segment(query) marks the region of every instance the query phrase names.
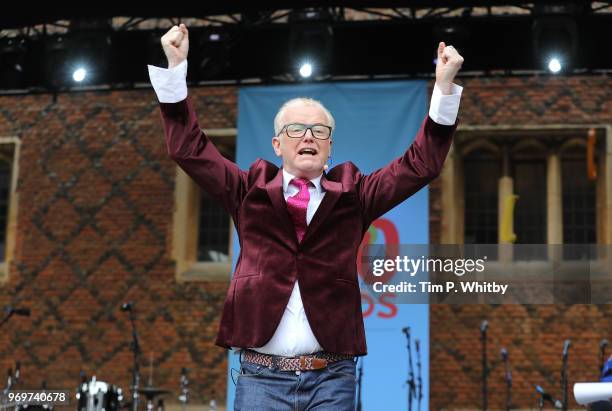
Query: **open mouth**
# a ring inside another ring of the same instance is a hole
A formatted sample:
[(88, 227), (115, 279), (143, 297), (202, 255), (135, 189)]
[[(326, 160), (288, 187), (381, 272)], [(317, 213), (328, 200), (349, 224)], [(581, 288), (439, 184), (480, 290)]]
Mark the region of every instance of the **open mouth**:
[(307, 155), (314, 156), (317, 154), (317, 150), (312, 148), (304, 148), (298, 151), (299, 156), (300, 155)]

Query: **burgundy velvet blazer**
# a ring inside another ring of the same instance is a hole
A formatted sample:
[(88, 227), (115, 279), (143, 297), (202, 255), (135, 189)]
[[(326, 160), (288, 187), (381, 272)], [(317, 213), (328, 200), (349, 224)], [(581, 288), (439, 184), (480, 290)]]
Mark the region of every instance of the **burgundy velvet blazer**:
[(225, 347), (256, 347), (265, 345), (277, 329), (297, 279), (299, 284), (305, 312), (315, 337), (326, 352), (359, 355), (367, 353), (356, 265), (358, 247), (371, 222), (412, 195), (439, 175), (457, 125), (449, 126), (439, 125), (428, 117), (423, 122), (413, 143), (403, 155), (372, 174), (365, 175), (351, 162), (339, 164), (324, 174), (320, 182), (326, 193), (300, 244), (297, 239), (292, 221), (287, 211), (282, 189), (282, 171), (276, 165), (259, 158), (246, 170), (242, 170), (234, 163), (224, 158), (200, 129), (192, 104), (188, 98), (180, 103), (160, 104), (169, 156), (211, 196), (221, 202), (232, 218), (237, 230), (241, 250), (225, 301), (216, 344)]

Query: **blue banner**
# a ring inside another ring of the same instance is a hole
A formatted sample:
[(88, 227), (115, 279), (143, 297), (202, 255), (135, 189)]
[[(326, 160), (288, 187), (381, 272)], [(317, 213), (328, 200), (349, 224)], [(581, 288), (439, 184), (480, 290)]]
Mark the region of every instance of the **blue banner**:
[[(427, 113), (429, 98), (426, 81), (391, 81), (387, 82), (332, 83), (279, 86), (261, 86), (240, 88), (238, 111), (237, 164), (245, 170), (259, 157), (280, 165), (280, 159), (274, 155), (271, 142), (274, 133), (273, 120), (282, 103), (294, 97), (311, 97), (321, 101), (334, 115), (336, 126), (333, 136), (332, 159), (330, 167), (346, 161), (354, 162), (363, 173), (369, 173), (383, 166), (406, 151)], [(391, 294), (382, 296), (376, 301), (364, 291), (362, 295), (362, 308), (365, 320), (368, 354), (358, 364), (363, 366), (362, 398), (363, 410), (406, 410), (407, 406), (408, 353), (404, 328), (409, 327), (412, 340), (411, 348), (415, 380), (417, 376), (415, 338), (420, 340), (420, 356), (422, 364), (422, 410), (428, 410), (428, 364), (429, 350), (428, 305), (399, 305), (394, 303), (395, 296)], [(372, 224), (363, 242), (371, 244), (423, 244), (428, 242), (428, 191), (425, 188)], [(230, 352), (229, 359), (227, 409), (232, 410), (235, 388), (231, 377), (232, 369), (239, 370), (238, 356)], [(238, 242), (235, 241), (234, 257), (238, 255)], [(417, 402), (413, 402), (413, 409), (417, 410)]]

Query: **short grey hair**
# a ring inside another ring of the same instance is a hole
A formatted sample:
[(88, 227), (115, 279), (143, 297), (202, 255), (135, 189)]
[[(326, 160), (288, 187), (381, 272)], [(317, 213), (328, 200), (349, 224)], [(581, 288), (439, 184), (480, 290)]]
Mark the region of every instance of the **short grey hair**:
[(332, 129), (335, 129), (335, 122), (334, 118), (331, 113), (320, 101), (307, 97), (298, 97), (287, 101), (281, 106), (274, 119), (274, 128), (275, 136), (278, 136), (284, 125), (283, 122), (283, 117), (287, 109), (291, 107), (302, 106), (312, 106), (319, 107), (325, 114), (328, 120), (329, 125)]

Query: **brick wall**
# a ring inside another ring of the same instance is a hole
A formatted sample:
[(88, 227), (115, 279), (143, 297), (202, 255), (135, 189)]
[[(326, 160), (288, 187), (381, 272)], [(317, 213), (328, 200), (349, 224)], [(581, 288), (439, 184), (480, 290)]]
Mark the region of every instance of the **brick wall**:
[[(9, 283), (0, 286), (0, 305), (30, 305), (33, 316), (13, 318), (0, 332), (0, 369), (11, 367), (15, 359), (22, 361), (24, 385), (35, 387), (45, 378), (51, 388), (76, 388), (81, 370), (127, 389), (131, 362), (129, 322), (118, 306), (129, 299), (137, 301), (138, 325), (146, 364), (153, 353), (155, 384), (175, 389), (182, 366), (190, 367), (194, 399), (209, 398), (214, 389), (218, 399), (226, 395), (226, 352), (213, 344), (227, 283), (176, 284), (170, 255), (175, 167), (166, 155), (158, 110), (151, 90), (61, 94), (54, 104), (50, 95), (0, 96), (0, 136), (19, 136), (22, 141), (19, 177), (19, 203), (17, 245)], [(499, 348), (507, 345), (513, 365), (515, 405), (534, 406), (533, 383), (559, 393), (560, 352), (564, 338), (572, 337), (570, 380), (594, 379), (598, 339), (611, 335), (612, 325), (608, 306), (431, 306), (431, 409), (480, 407), (480, 351), (478, 327), (485, 317), (490, 321), (489, 357), (491, 362), (489, 407), (501, 409), (504, 399)], [(462, 124), (478, 125), (499, 124), (599, 123), (612, 121), (612, 87), (608, 77), (578, 77), (570, 79), (550, 78), (471, 79), (461, 82), (466, 86), (460, 112)], [(211, 128), (236, 127), (236, 90), (232, 88), (199, 88), (191, 91), (203, 126)], [(433, 182), (430, 189), (430, 236), (433, 242), (439, 241), (439, 183)], [(146, 381), (148, 368), (142, 369)]]
[[(570, 391), (574, 381), (597, 381), (598, 341), (612, 336), (612, 310), (611, 306), (559, 305), (520, 306), (516, 305), (498, 306), (474, 305), (466, 306), (432, 305), (430, 309), (430, 356), (431, 409), (480, 409), (482, 403), (480, 323), (487, 318), (490, 324), (488, 350), (490, 371), (489, 382), (489, 409), (503, 409), (505, 405), (505, 389), (500, 349), (508, 347), (513, 375), (513, 405), (525, 408), (537, 408), (534, 385), (538, 384), (557, 397), (561, 397), (560, 376), (563, 341), (570, 337), (573, 342), (569, 357), (570, 407), (578, 408)], [(481, 125), (606, 124), (612, 123), (612, 82), (608, 76), (596, 77), (553, 78), (543, 77), (497, 79), (491, 78), (462, 80), (465, 87), (459, 115), (462, 125)], [(440, 237), (440, 182), (437, 180), (430, 185), (430, 240), (438, 244)]]
[[(15, 360), (21, 360), (23, 386), (38, 387), (43, 379), (53, 388), (77, 389), (80, 370), (127, 390), (130, 381), (131, 335), (129, 319), (119, 308), (123, 301), (136, 301), (137, 322), (143, 354), (143, 383), (148, 381), (150, 357), (154, 360), (154, 384), (178, 390), (181, 367), (190, 368), (192, 394), (195, 401), (209, 398), (214, 390), (217, 398), (226, 396), (226, 351), (213, 345), (227, 283), (177, 284), (174, 279), (174, 266), (170, 258), (175, 166), (166, 154), (160, 117), (154, 94), (149, 90), (60, 94), (55, 104), (50, 95), (0, 96), (0, 136), (18, 136), (22, 142), (18, 187), (19, 203), (16, 252), (8, 283), (0, 285), (0, 305), (25, 305), (33, 309), (31, 318), (15, 317), (0, 332), (0, 370), (12, 367)], [(205, 127), (236, 127), (236, 97), (234, 88), (205, 88), (191, 91)]]

